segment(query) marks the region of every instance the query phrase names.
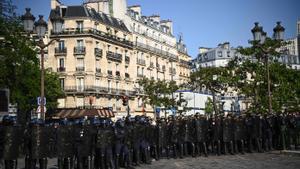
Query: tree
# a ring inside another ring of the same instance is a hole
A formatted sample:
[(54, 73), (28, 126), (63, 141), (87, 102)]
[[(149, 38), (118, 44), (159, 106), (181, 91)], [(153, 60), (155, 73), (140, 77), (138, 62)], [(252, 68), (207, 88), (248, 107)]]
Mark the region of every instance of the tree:
[[(22, 118), (28, 117), (28, 112), (33, 109), (37, 107), (36, 103), (36, 99), (40, 93), (40, 71), (38, 53), (36, 47), (35, 42), (30, 39), (24, 32), (22, 26), (18, 20), (7, 20), (1, 17), (0, 18), (0, 35), (1, 39), (0, 50), (0, 88), (6, 88), (10, 89), (10, 102), (14, 104), (17, 103), (18, 105), (18, 109), (23, 116)], [(51, 109), (56, 107), (54, 102), (62, 93), (57, 76), (53, 73), (47, 72), (46, 75), (46, 96), (48, 103), (47, 107)]]
[(205, 103), (205, 111), (204, 109), (206, 116), (211, 116), (213, 112), (213, 103), (211, 98), (209, 96), (208, 99)]
[(201, 68), (195, 72), (192, 73), (190, 77), (190, 82), (188, 82), (185, 86), (193, 90), (207, 90), (211, 92), (212, 92), (213, 100), (212, 99), (213, 105), (213, 109), (215, 113), (219, 113), (219, 111), (217, 107), (216, 94), (224, 92), (227, 92), (229, 87), (230, 82), (231, 72), (225, 67), (208, 67), (206, 68)]
[[(269, 107), (268, 92), (268, 79), (270, 82), (270, 87), (272, 103), (271, 106), (274, 112), (280, 112), (285, 109), (299, 109), (299, 77), (299, 71), (294, 70), (287, 67), (288, 66), (278, 62), (279, 57), (283, 55), (282, 54), (279, 47), (286, 45), (286, 43), (278, 40), (274, 40), (268, 37), (263, 44), (259, 44), (256, 40), (251, 42), (252, 46), (247, 48), (240, 47), (238, 51), (244, 55), (248, 56), (243, 62), (239, 62), (235, 60), (230, 63), (231, 66), (236, 73), (234, 85), (238, 90), (241, 94), (251, 99), (253, 103), (251, 107), (250, 111), (255, 112), (264, 113), (268, 112)], [(270, 75), (269, 80), (267, 76), (267, 69), (269, 69)]]
[(144, 93), (144, 97), (143, 98), (144, 104), (150, 104), (154, 110), (157, 107), (163, 107), (166, 109), (170, 109), (175, 108), (176, 110), (186, 101), (183, 99), (178, 99), (178, 98), (174, 96), (174, 94), (179, 88), (175, 81), (157, 80), (159, 81), (157, 81), (153, 79), (144, 78), (138, 81), (138, 82)]

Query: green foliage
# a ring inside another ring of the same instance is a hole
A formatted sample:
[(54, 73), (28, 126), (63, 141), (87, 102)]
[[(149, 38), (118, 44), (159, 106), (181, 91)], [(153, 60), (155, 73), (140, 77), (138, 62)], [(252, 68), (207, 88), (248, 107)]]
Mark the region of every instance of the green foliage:
[(278, 57), (282, 54), (279, 51), (280, 46), (287, 44), (284, 42), (267, 38), (264, 44), (260, 44), (255, 41), (251, 42), (252, 46), (247, 48), (240, 47), (238, 51), (244, 55), (249, 56), (242, 61), (242, 62), (237, 59), (234, 60), (229, 63), (229, 68), (235, 72), (235, 75), (232, 79), (232, 84), (239, 93), (243, 95), (252, 100), (252, 104), (249, 111), (253, 112), (257, 112), (264, 113), (268, 112), (268, 90), (267, 67), (267, 63), (269, 63), (272, 98), (272, 107), (273, 111), (277, 112), (281, 112), (283, 110), (293, 111), (298, 110), (299, 112), (299, 84), (300, 80), (299, 75), (299, 71), (288, 68), (286, 65), (277, 62)]
[[(22, 25), (16, 20), (6, 20), (0, 17), (0, 68), (0, 88), (8, 88), (10, 91), (10, 102), (14, 104), (17, 103), (20, 112), (27, 112), (33, 108), (37, 107), (36, 103), (36, 99), (40, 94), (40, 75), (39, 60), (37, 54), (35, 43), (24, 33)], [(47, 108), (56, 108), (56, 99), (62, 94), (61, 91), (58, 78), (54, 73), (46, 72), (45, 77), (45, 90), (47, 101)]]
[(159, 80), (157, 81), (153, 79), (144, 78), (138, 81), (138, 82), (144, 93), (144, 95), (143, 100), (145, 104), (150, 104), (153, 108), (158, 107), (164, 107), (167, 109), (173, 108), (177, 108), (183, 104), (186, 101), (182, 99), (178, 99), (173, 95), (179, 88), (175, 81), (171, 81), (169, 82), (165, 80)]
[(208, 99), (205, 104), (205, 110), (204, 110), (206, 115), (209, 116), (211, 116), (213, 112), (213, 102), (211, 98), (209, 96)]

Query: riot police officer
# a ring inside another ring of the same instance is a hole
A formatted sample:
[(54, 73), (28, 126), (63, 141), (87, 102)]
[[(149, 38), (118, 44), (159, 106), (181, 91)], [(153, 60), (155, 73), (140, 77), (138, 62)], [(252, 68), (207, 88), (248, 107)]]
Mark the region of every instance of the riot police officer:
[(17, 125), (17, 121), (16, 117), (8, 116), (4, 116), (3, 119), (3, 123), (1, 127), (0, 125), (0, 144), (1, 142), (0, 149), (0, 159), (4, 159), (4, 161), (5, 169), (17, 169), (17, 160), (20, 154), (20, 146), (22, 142), (23, 135), (23, 131), (21, 127), (22, 126)]
[(66, 119), (65, 119), (61, 121), (60, 124), (57, 129), (57, 148), (58, 168), (61, 169), (70, 169), (74, 168), (74, 144), (73, 139), (74, 133), (74, 129), (71, 122), (70, 122)]
[(204, 116), (200, 116), (199, 113), (197, 113), (194, 118), (193, 122), (194, 128), (194, 139), (196, 150), (197, 155), (201, 155), (201, 152), (203, 152), (206, 157), (208, 155), (207, 151), (206, 136), (207, 138), (208, 124), (206, 118)]
[(49, 140), (49, 136), (48, 138), (49, 132), (49, 128), (44, 126), (46, 125), (45, 124), (43, 120), (37, 119), (35, 119), (31, 121), (27, 136), (28, 142), (27, 140), (28, 151), (28, 155), (25, 164), (25, 168), (31, 169), (35, 169), (37, 163), (39, 163), (39, 168), (42, 169), (47, 169), (47, 158), (49, 154), (49, 148), (48, 150)]
[(88, 124), (86, 117), (85, 119), (81, 119), (77, 125), (75, 126), (74, 137), (75, 141), (74, 145), (75, 150), (75, 154), (77, 161), (77, 169), (91, 169), (93, 168), (93, 164), (92, 155), (93, 155), (92, 148), (93, 146), (92, 141), (92, 137), (90, 127)]

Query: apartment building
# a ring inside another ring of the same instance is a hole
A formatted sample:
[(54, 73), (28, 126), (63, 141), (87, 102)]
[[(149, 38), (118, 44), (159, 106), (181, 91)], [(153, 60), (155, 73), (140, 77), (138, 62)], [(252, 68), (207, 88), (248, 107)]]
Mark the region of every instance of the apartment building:
[[(121, 104), (124, 96), (130, 97), (129, 101), (130, 113), (141, 114), (149, 113), (148, 115), (153, 114), (153, 109), (149, 106), (145, 107), (140, 96), (141, 95), (137, 81), (143, 77), (153, 78), (157, 80), (174, 80), (179, 83), (184, 82), (189, 75), (189, 69), (188, 64), (190, 57), (187, 53), (186, 47), (181, 38), (177, 41), (173, 34), (172, 22), (169, 20), (160, 20), (159, 16), (155, 15), (148, 17), (142, 16), (140, 6), (132, 6), (127, 8), (127, 4), (126, 0), (87, 0), (82, 5), (72, 6), (65, 6), (57, 0), (51, 0), (51, 10), (49, 18), (48, 31), (48, 35), (50, 39), (59, 39), (59, 41), (52, 44), (48, 47), (48, 57), (45, 63), (46, 67), (59, 74), (62, 89), (64, 89), (65, 97), (58, 100), (59, 104), (59, 108), (81, 108), (85, 107), (104, 108), (109, 108), (119, 115), (127, 115), (127, 108)], [(63, 27), (60, 29), (51, 24), (54, 19), (59, 19), (63, 20)]]

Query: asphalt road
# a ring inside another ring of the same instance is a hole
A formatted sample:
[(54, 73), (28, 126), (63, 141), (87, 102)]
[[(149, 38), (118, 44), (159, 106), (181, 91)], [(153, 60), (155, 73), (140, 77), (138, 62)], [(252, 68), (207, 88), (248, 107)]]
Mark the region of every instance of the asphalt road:
[[(140, 167), (136, 167), (136, 169), (300, 169), (300, 157), (298, 156), (283, 155), (276, 152), (277, 153), (272, 153), (257, 153), (241, 155), (212, 156), (206, 157), (208, 158), (202, 157), (192, 158), (190, 157), (182, 159), (164, 159), (157, 161), (153, 161), (151, 165), (141, 165)], [(57, 169), (56, 163), (56, 159), (50, 159), (48, 165), (48, 169)], [(19, 160), (18, 168), (20, 169), (24, 168), (24, 160)]]

